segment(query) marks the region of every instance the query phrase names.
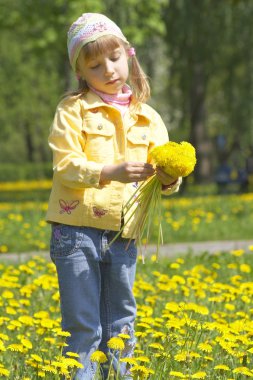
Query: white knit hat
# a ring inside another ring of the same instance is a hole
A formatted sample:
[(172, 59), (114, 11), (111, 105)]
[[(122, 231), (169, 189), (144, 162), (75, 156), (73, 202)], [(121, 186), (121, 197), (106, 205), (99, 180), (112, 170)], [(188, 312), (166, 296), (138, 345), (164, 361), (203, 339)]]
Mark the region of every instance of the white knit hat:
[(76, 71), (76, 62), (81, 49), (85, 45), (98, 39), (99, 37), (107, 35), (113, 35), (128, 43), (127, 39), (123, 34), (120, 28), (112, 21), (104, 15), (96, 13), (84, 13), (72, 24), (68, 32), (68, 37), (67, 44), (70, 63), (74, 71)]

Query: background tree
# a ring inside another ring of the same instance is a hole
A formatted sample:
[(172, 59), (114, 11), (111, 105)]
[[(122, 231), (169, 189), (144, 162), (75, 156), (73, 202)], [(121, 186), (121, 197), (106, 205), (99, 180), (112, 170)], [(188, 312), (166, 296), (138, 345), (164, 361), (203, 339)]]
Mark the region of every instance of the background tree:
[[(66, 46), (66, 33), (71, 23), (84, 12), (103, 12), (121, 26), (128, 39), (135, 46), (139, 58), (150, 78), (153, 96), (150, 102), (161, 114), (171, 132), (171, 137), (175, 140), (189, 140), (197, 147), (198, 163), (195, 173), (196, 182), (205, 182), (213, 178), (214, 169), (222, 159), (230, 157), (232, 152), (240, 155), (241, 167), (253, 143), (253, 117), (252, 113), (253, 87), (252, 28), (253, 4), (252, 0), (165, 0), (141, 2), (137, 0), (54, 0), (13, 0), (9, 2), (0, 0), (0, 54), (1, 58), (0, 75), (1, 94), (0, 99), (0, 162), (45, 162), (51, 160), (47, 142), (47, 137), (57, 103), (65, 91), (76, 86), (76, 80), (69, 65)], [(223, 141), (222, 155), (217, 147), (217, 141)]]

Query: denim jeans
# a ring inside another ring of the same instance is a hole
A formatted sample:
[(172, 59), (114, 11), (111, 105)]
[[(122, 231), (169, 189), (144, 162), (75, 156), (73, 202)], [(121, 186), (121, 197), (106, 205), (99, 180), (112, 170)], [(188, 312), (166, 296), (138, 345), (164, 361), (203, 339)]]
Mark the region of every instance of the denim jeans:
[[(121, 355), (130, 357), (135, 345), (134, 330), (134, 322), (136, 314), (136, 303), (132, 292), (132, 288), (135, 277), (137, 250), (134, 242), (120, 237), (109, 246), (110, 241), (115, 237), (116, 232), (86, 227), (80, 227), (57, 224), (53, 224), (52, 231), (50, 253), (52, 260), (56, 266), (58, 276), (61, 306), (62, 322), (62, 330), (67, 331), (72, 335), (65, 341), (68, 345), (63, 353), (69, 351), (78, 353), (84, 368), (78, 369), (74, 380), (91, 380), (96, 372), (96, 364), (90, 361), (90, 355), (96, 350), (100, 350), (110, 355), (107, 345), (108, 339), (121, 333), (130, 334), (130, 339), (125, 342), (125, 348)], [(131, 378), (125, 365), (119, 362), (115, 356), (114, 365), (118, 369), (121, 376), (125, 379)], [(105, 368), (103, 372), (104, 379), (108, 376)]]

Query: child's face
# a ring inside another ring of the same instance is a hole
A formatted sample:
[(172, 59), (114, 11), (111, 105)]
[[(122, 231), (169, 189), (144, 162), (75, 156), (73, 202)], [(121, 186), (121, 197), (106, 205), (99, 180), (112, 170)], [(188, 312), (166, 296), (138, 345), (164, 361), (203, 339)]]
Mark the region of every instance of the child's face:
[(109, 94), (117, 94), (122, 92), (122, 88), (126, 82), (129, 74), (128, 61), (127, 55), (125, 50), (123, 46), (120, 46), (107, 53), (102, 54), (92, 58), (80, 65), (78, 73), (82, 78), (86, 80), (87, 84), (99, 91)]

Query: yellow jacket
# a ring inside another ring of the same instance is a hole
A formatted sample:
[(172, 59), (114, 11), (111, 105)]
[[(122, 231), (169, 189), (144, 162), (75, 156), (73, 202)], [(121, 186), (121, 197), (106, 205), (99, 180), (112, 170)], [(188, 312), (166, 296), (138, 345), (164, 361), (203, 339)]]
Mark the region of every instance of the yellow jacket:
[[(119, 182), (113, 181), (103, 186), (99, 186), (100, 174), (103, 166), (107, 164), (116, 164), (126, 161), (134, 161), (147, 162), (149, 150), (156, 145), (160, 145), (168, 141), (168, 135), (167, 130), (159, 115), (148, 105), (132, 101), (131, 104), (123, 119), (119, 110), (105, 103), (93, 92), (89, 91), (86, 95), (73, 96), (66, 98), (58, 105), (49, 138), (49, 144), (53, 152), (53, 165), (54, 169), (53, 184), (46, 218), (48, 222), (56, 222), (71, 225), (93, 227), (102, 229), (119, 231), (121, 226), (122, 210), (124, 205), (136, 189), (136, 183), (123, 184)], [(124, 229), (122, 236), (128, 238), (135, 223), (133, 217)], [(179, 183), (165, 191), (169, 194), (178, 190)]]

